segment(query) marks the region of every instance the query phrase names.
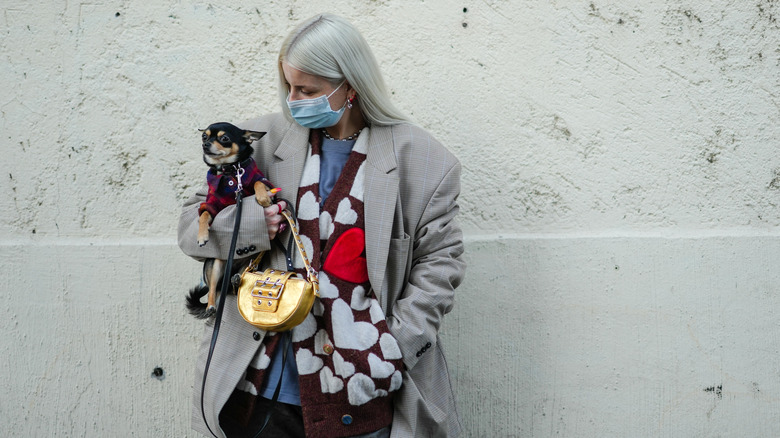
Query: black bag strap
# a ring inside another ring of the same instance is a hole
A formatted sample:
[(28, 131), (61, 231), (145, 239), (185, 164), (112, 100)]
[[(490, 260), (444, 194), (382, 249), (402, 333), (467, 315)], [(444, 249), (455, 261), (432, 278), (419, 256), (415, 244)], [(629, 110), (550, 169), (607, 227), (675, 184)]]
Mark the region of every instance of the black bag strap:
[[(240, 227), (242, 207), (242, 194), (240, 189), (236, 193), (236, 216), (233, 233), (231, 239), (230, 250), (223, 275), (222, 287), (216, 313), (213, 332), (204, 372), (201, 391), (201, 411), (204, 423), (211, 434), (215, 437), (217, 436), (210, 427), (205, 415), (204, 399), (207, 376), (217, 339), (224, 309), (226, 298), (231, 280), (232, 265), (236, 247), (238, 234)], [(273, 397), (271, 406), (266, 414), (263, 424), (259, 430), (253, 437), (258, 438), (265, 429), (269, 422), (280, 392), (290, 341), (291, 343), (290, 332), (285, 333), (285, 342), (283, 346), (282, 366), (278, 382)], [(292, 270), (290, 257), (288, 254), (288, 267)]]
[(218, 437), (210, 427), (205, 415), (204, 399), (207, 376), (217, 339), (224, 309), (227, 294), (229, 287), (233, 261), (238, 234), (240, 227), (242, 207), (242, 191), (237, 189), (236, 196), (236, 216), (234, 228), (231, 240), (230, 250), (223, 275), (222, 287), (216, 313), (212, 337), (205, 367), (201, 391), (201, 410), (204, 423), (213, 436)]

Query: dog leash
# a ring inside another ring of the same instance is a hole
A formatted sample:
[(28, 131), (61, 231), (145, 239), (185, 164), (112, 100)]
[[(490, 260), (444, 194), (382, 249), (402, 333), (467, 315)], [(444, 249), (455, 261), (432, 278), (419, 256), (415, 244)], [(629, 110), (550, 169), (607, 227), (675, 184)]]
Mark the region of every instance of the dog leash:
[(237, 169), (236, 212), (236, 216), (234, 228), (232, 235), (230, 249), (223, 274), (222, 287), (216, 313), (212, 337), (205, 367), (201, 391), (201, 410), (205, 425), (213, 436), (218, 437), (210, 427), (205, 415), (204, 400), (206, 381), (209, 369), (220, 327), (227, 294), (230, 283), (230, 277), (237, 239), (241, 220), (243, 189), (241, 182), (241, 176), (244, 172), (240, 165)]
[[(220, 327), (227, 294), (231, 280), (232, 265), (237, 242), (238, 232), (240, 228), (242, 207), (243, 189), (241, 178), (244, 173), (244, 169), (238, 164), (236, 168), (237, 189), (236, 190), (236, 216), (231, 241), (230, 250), (223, 274), (222, 287), (216, 313), (213, 332), (204, 372), (201, 390), (201, 412), (204, 423), (211, 434), (215, 437), (218, 437), (210, 427), (206, 418), (205, 412), (204, 401), (206, 382), (209, 369)], [(272, 404), (267, 413), (263, 424), (259, 430), (253, 437), (256, 438), (260, 436), (268, 424), (279, 395), (285, 366), (287, 359), (287, 354), (291, 340), (289, 333), (285, 333), (285, 343), (283, 347), (282, 360), (282, 366), (278, 383), (273, 395)], [(291, 262), (291, 258), (286, 248), (285, 252), (288, 263), (288, 268), (292, 269)], [(284, 200), (289, 204), (289, 201)]]

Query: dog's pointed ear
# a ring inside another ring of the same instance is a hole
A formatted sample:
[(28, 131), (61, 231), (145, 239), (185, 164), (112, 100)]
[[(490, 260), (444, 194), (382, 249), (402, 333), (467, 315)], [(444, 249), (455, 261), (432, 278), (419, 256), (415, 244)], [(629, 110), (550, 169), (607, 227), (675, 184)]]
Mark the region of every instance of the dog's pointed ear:
[(250, 143), (258, 140), (263, 137), (266, 133), (267, 132), (247, 131), (249, 130), (245, 131), (244, 132), (243, 137)]

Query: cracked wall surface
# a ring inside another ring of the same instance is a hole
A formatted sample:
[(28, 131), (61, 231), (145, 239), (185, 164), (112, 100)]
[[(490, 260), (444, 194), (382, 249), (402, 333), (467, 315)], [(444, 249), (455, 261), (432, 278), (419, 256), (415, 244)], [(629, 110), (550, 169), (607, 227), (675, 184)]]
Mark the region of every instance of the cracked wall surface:
[[(275, 59), (281, 40), (295, 23), (326, 9), (351, 19), (371, 44), (397, 105), (454, 152), (463, 164), (461, 215), (470, 267), (455, 310), (444, 325), (467, 436), (662, 436), (780, 436), (775, 361), (780, 336), (773, 309), (780, 306), (776, 273), (780, 231), (780, 3), (774, 0), (528, 1), (383, 0), (226, 2), (34, 1), (6, 0), (0, 8), (0, 140), (0, 254), (3, 258), (0, 283), (11, 298), (0, 306), (0, 326), (11, 336), (1, 343), (3, 371), (21, 373), (1, 386), (13, 398), (0, 404), (4, 431), (39, 437), (55, 430), (69, 436), (100, 436), (111, 430), (110, 418), (125, 417), (123, 427), (144, 436), (187, 436), (192, 360), (201, 328), (183, 313), (182, 294), (197, 278), (200, 266), (177, 252), (175, 237), (180, 205), (205, 179), (198, 129), (218, 120), (236, 122), (277, 110)], [(495, 314), (488, 343), (484, 342), (485, 321)]]

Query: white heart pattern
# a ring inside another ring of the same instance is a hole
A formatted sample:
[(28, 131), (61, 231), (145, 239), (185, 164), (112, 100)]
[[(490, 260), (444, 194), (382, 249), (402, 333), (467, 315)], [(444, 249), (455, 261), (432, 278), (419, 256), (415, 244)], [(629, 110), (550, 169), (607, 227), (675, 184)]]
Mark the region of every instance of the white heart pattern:
[(339, 378), (333, 375), (333, 372), (326, 365), (319, 374), (321, 383), (321, 388), (323, 393), (336, 393), (342, 390), (344, 386), (344, 382)]
[(306, 187), (319, 182), (320, 160), (320, 155), (311, 155), (311, 148), (309, 148), (309, 153), (305, 162), (304, 168), (299, 186), (300, 187)]
[(374, 354), (372, 352), (368, 357), (368, 361), (372, 379), (373, 378), (385, 378), (391, 376), (396, 370), (393, 364), (389, 362), (384, 361)]
[(349, 195), (355, 198), (361, 202), (363, 202), (364, 187), (363, 187), (366, 162), (365, 160), (359, 168), (357, 173), (352, 187), (350, 191)]
[(391, 384), (389, 388), (389, 392), (391, 392), (395, 391), (401, 387), (402, 385), (403, 380), (402, 373), (399, 371), (395, 371), (391, 379)]
[(380, 321), (384, 320), (385, 318), (384, 312), (382, 311), (381, 306), (377, 300), (371, 297), (370, 313), (372, 324), (376, 324)]
[(260, 370), (265, 370), (270, 363), (270, 357), (266, 353), (266, 347), (263, 343), (260, 348), (254, 357), (250, 365), (252, 368)]
[(255, 396), (259, 395), (258, 394), (257, 389), (252, 382), (246, 380), (246, 371), (245, 371), (235, 388), (241, 391), (247, 392)]
[(323, 211), (320, 215), (319, 221), (320, 237), (323, 240), (328, 240), (332, 234), (335, 228), (333, 221), (329, 212)]
[(330, 282), (328, 275), (323, 271), (318, 272), (319, 290), (320, 298), (324, 298), (335, 299), (339, 297), (338, 288)]
[(296, 363), (299, 375), (307, 375), (312, 374), (320, 370), (323, 366), (323, 360), (318, 357), (313, 355), (310, 350), (301, 347), (296, 354)]
[(315, 298), (315, 301), (312, 307), (312, 313), (316, 316), (322, 316), (324, 313), (324, 306), (320, 300), (319, 298)]
[(371, 304), (369, 297), (366, 296), (365, 292), (365, 288), (359, 285), (353, 289), (351, 304), (351, 308), (360, 311), (365, 310), (369, 308)]
[(379, 336), (377, 328), (372, 324), (365, 322), (358, 322), (354, 321), (354, 316), (348, 304), (340, 298), (333, 302), (331, 319), (333, 328), (334, 341), (337, 348), (342, 348), (353, 349), (363, 351), (368, 349), (375, 345)]
[(376, 389), (374, 382), (371, 378), (361, 373), (357, 373), (348, 381), (348, 398), (350, 405), (359, 406), (364, 404), (375, 398), (388, 395), (387, 391)]
[(292, 329), (292, 342), (296, 343), (304, 340), (309, 338), (314, 335), (317, 329), (317, 324), (315, 319), (313, 315), (309, 313), (304, 320), (297, 326)]
[(309, 220), (318, 219), (320, 212), (320, 207), (313, 192), (312, 191), (308, 191), (301, 197), (297, 214), (299, 220)]
[[(311, 260), (311, 256), (313, 253), (313, 246), (311, 240), (305, 235), (299, 235), (300, 239), (304, 247), (304, 250), (308, 259)], [(304, 265), (301, 257), (296, 246), (293, 250), (295, 255), (294, 258), (294, 267), (298, 269), (303, 269)]]
[(320, 329), (317, 333), (314, 340), (315, 344), (314, 350), (315, 354), (328, 354), (324, 352), (324, 345), (331, 344), (327, 331), (324, 329)]
[(342, 357), (338, 352), (334, 352), (333, 357), (334, 369), (337, 374), (345, 378), (352, 376), (355, 372), (355, 367), (352, 363), (345, 361)]
[(380, 345), (383, 356), (386, 360), (402, 359), (402, 353), (394, 337), (389, 333), (384, 333), (380, 338)]
[(350, 201), (348, 197), (344, 197), (338, 206), (336, 215), (333, 221), (347, 225), (352, 225), (356, 223), (358, 216), (356, 212), (352, 209)]

